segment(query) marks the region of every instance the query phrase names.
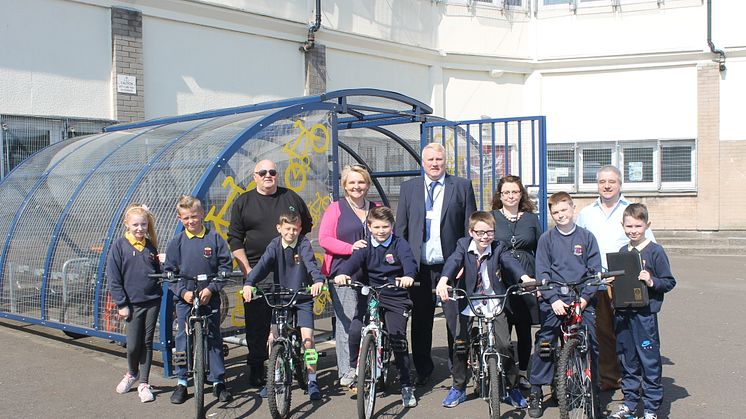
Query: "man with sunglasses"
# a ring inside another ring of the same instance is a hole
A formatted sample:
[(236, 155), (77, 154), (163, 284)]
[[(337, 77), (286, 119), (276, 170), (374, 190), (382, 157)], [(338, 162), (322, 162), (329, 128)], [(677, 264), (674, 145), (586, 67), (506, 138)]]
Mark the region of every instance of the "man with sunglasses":
[[(300, 214), (302, 234), (309, 234), (312, 228), (312, 219), (306, 204), (300, 196), (291, 190), (277, 185), (278, 173), (276, 164), (268, 159), (257, 162), (253, 175), (256, 187), (240, 195), (233, 204), (228, 235), (228, 242), (232, 253), (242, 271), (247, 274), (259, 260), (272, 239), (277, 236), (276, 223), (282, 213), (293, 212)], [(264, 385), (264, 361), (268, 359), (267, 342), (270, 328), (271, 310), (263, 299), (256, 299), (249, 303), (244, 303), (246, 339), (249, 351), (247, 362), (250, 368), (249, 378), (251, 386), (258, 387)], [(273, 281), (266, 281), (270, 286)]]

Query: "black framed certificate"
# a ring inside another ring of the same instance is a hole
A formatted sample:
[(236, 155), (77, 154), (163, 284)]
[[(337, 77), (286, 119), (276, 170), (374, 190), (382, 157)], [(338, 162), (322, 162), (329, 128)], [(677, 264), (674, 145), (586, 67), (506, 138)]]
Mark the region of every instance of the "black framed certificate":
[(642, 270), (642, 264), (639, 252), (615, 252), (606, 254), (607, 264), (609, 271), (623, 270), (626, 274), (616, 276), (612, 288), (612, 303), (614, 307), (619, 309), (644, 307), (649, 304), (647, 285), (638, 279), (639, 274)]

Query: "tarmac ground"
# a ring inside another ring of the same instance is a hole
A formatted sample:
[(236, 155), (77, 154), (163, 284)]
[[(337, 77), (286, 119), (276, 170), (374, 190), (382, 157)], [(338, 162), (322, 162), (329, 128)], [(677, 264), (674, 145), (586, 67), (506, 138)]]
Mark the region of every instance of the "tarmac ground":
[[(746, 303), (746, 256), (671, 256), (671, 264), (678, 283), (675, 289), (667, 296), (659, 318), (664, 366), (664, 401), (659, 418), (744, 418), (741, 404), (746, 376)], [(121, 396), (113, 390), (126, 369), (126, 352), (120, 346), (98, 338), (71, 339), (58, 330), (2, 319), (0, 324), (0, 387), (4, 390), (0, 401), (0, 418), (156, 418), (160, 419), (193, 417), (194, 407), (191, 397), (184, 405), (172, 405), (168, 400), (176, 381), (163, 377), (159, 354), (151, 373), (151, 384), (155, 387), (156, 399), (153, 403), (140, 403), (135, 390)], [(439, 316), (436, 321), (433, 353), (437, 366), (429, 385), (415, 389), (420, 404), (414, 409), (403, 409), (399, 393), (386, 394), (377, 401), (376, 410), (381, 418), (476, 418), (487, 417), (487, 404), (473, 396), (473, 389), (469, 386), (467, 401), (453, 410), (440, 406), (451, 383), (448, 368), (444, 320)], [(324, 398), (318, 402), (310, 402), (300, 389), (294, 388), (291, 417), (351, 418), (355, 416), (356, 403), (352, 394), (336, 385), (336, 362), (333, 340), (318, 342), (318, 349), (327, 352), (327, 356), (319, 359), (319, 381)], [(270, 417), (266, 403), (248, 383), (244, 347), (232, 346), (226, 362), (228, 386), (234, 395), (234, 400), (226, 404), (218, 404), (207, 387), (206, 405), (208, 418)], [(621, 391), (601, 393), (602, 405), (614, 410), (622, 398)], [(502, 404), (504, 418), (527, 418), (527, 413)], [(544, 418), (559, 418), (555, 403), (547, 401)], [(329, 328), (329, 322), (319, 321), (319, 329)]]

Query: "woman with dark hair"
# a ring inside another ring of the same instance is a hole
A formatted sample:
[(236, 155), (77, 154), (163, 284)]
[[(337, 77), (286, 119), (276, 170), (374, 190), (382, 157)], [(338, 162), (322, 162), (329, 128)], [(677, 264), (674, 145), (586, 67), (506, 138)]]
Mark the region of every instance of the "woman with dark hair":
[[(512, 254), (520, 263), (530, 277), (535, 277), (535, 253), (538, 241), (542, 231), (538, 217), (534, 212), (536, 209), (519, 177), (507, 174), (498, 181), (497, 190), (492, 202), (492, 213), (496, 220), (495, 239), (502, 241)], [(516, 327), (518, 360), (520, 372), (520, 379), (519, 384), (526, 389), (530, 387), (526, 377), (526, 373), (532, 348), (531, 325), (540, 323), (536, 297), (532, 295), (511, 296), (508, 318), (510, 326)], [(518, 283), (520, 278), (514, 278)]]

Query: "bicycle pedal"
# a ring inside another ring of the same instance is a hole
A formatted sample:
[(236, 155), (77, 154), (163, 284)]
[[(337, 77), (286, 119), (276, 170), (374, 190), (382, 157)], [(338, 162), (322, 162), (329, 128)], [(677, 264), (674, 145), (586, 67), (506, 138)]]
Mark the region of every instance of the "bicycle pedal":
[(314, 349), (306, 349), (303, 354), (306, 365), (313, 365), (317, 364), (319, 353)]
[(173, 352), (172, 362), (174, 366), (186, 366), (187, 364), (187, 359), (186, 352)]

